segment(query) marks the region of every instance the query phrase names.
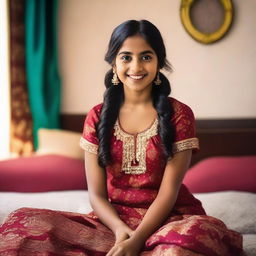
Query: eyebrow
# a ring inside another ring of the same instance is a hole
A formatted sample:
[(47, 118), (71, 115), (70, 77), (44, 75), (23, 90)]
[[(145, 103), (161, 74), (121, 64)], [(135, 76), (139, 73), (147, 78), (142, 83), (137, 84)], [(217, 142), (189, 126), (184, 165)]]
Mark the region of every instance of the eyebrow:
[[(151, 50), (148, 50), (141, 52), (140, 55), (149, 54), (154, 54)], [(134, 53), (127, 51), (122, 51), (124, 52), (120, 52), (118, 55), (124, 54), (128, 55), (132, 55)]]

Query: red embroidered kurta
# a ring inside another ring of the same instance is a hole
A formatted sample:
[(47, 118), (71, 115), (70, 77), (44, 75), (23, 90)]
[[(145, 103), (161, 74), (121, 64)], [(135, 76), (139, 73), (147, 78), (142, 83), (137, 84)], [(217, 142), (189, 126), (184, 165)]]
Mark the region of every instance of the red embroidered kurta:
[[(113, 245), (115, 240), (112, 232), (104, 226), (93, 212), (89, 214), (82, 214), (45, 210), (23, 208), (12, 213), (7, 220), (0, 228), (0, 255), (101, 255), (105, 255)], [(114, 126), (111, 138), (111, 147), (112, 163), (106, 168), (107, 178), (107, 185), (109, 200), (117, 211), (121, 219), (133, 229), (139, 225), (148, 208), (156, 197), (164, 173), (166, 162), (161, 145), (161, 139), (158, 133), (158, 120), (156, 119), (149, 128), (135, 135), (130, 134), (123, 130), (118, 120)], [(169, 216), (158, 230), (147, 239), (141, 256), (152, 255), (156, 256), (171, 255), (189, 255), (226, 256), (243, 255), (242, 246), (242, 237), (236, 232), (227, 229), (224, 223), (217, 219), (206, 215), (199, 201), (182, 185), (179, 192), (177, 200)], [(174, 108), (174, 115), (170, 122), (174, 125), (176, 133), (173, 148), (174, 153), (189, 149), (198, 150), (198, 141), (195, 136), (194, 119), (193, 113), (189, 107), (170, 97), (170, 102)], [(98, 140), (95, 127), (99, 120), (102, 104), (94, 107), (88, 114), (85, 121), (81, 144), (82, 148), (97, 155), (98, 145)]]

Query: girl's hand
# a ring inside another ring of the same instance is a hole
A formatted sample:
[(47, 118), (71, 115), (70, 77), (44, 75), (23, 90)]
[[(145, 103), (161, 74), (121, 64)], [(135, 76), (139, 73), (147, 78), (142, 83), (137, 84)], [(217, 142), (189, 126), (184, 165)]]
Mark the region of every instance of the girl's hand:
[(133, 230), (127, 226), (123, 225), (118, 227), (117, 227), (115, 231), (115, 239), (116, 237), (115, 245), (131, 237), (133, 232)]
[(136, 241), (131, 237), (121, 242), (115, 244), (107, 254), (106, 256), (138, 256), (143, 246), (144, 245), (137, 241)]

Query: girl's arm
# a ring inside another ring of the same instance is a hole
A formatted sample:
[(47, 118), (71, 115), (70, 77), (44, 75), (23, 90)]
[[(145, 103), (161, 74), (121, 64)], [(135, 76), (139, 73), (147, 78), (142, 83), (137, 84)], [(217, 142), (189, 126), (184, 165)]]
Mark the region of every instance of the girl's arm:
[(179, 189), (185, 174), (189, 166), (191, 160), (192, 150), (187, 150), (175, 154), (172, 159), (168, 161), (165, 170), (164, 174), (158, 194), (156, 198), (149, 208), (147, 212), (142, 221), (136, 230), (135, 230), (131, 239), (135, 241), (139, 241), (143, 245), (150, 235), (165, 221), (173, 207), (176, 201)]
[(99, 166), (98, 161), (98, 156), (89, 152), (85, 151), (85, 165), (86, 175), (88, 186), (89, 196), (91, 205), (95, 213), (98, 217), (106, 226), (112, 230), (116, 237), (116, 243), (123, 240), (128, 238), (131, 235), (132, 231), (119, 217), (117, 213), (113, 207), (108, 200), (108, 199), (105, 170)]
[(157, 196), (149, 208), (142, 221), (135, 231), (133, 232), (131, 237), (125, 240), (113, 247), (107, 255), (108, 256), (117, 256), (124, 255), (131, 256), (138, 255), (145, 243), (145, 242), (154, 231), (165, 221), (173, 207), (176, 201), (178, 193), (181, 183), (190, 163), (191, 159), (192, 150), (188, 150), (174, 154), (172, 159), (168, 161), (165, 170), (158, 194)]

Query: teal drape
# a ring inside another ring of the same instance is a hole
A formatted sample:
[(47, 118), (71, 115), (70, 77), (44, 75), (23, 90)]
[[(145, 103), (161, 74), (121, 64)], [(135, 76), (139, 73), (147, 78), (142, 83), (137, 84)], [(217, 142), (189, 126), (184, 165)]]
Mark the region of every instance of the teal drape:
[(58, 0), (25, 0), (25, 30), (26, 44), (25, 48), (27, 85), (28, 85), (29, 102), (32, 114), (33, 124), (34, 145), (36, 149), (38, 145), (37, 133), (39, 128), (59, 128), (60, 124), (59, 118), (60, 106), (60, 80), (58, 72), (57, 32), (58, 4)]

